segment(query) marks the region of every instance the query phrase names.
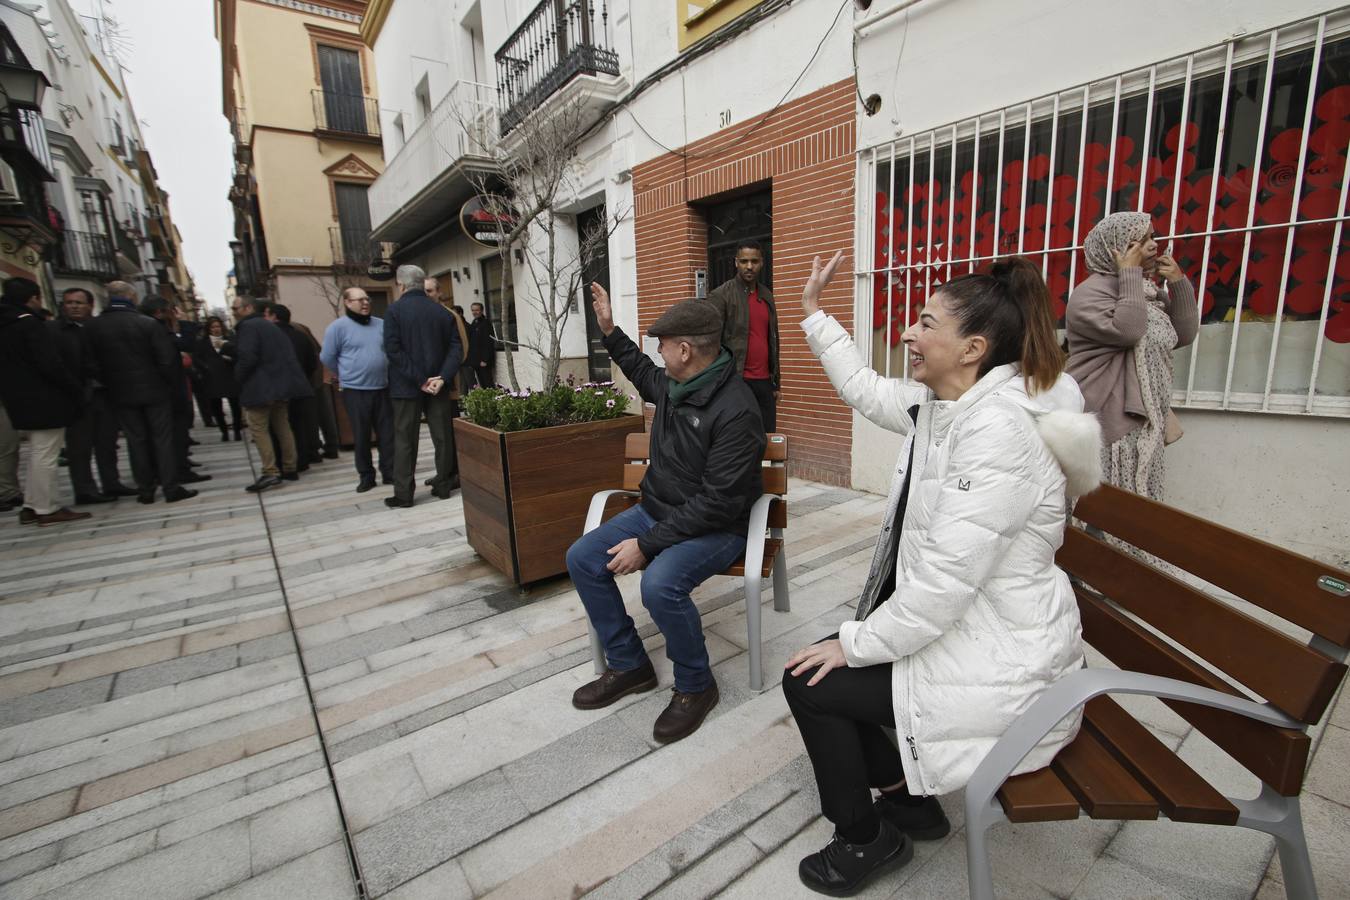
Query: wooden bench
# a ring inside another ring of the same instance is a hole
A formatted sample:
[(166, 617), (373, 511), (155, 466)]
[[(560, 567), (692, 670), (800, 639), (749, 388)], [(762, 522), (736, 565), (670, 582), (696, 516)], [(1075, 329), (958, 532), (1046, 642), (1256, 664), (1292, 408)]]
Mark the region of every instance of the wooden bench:
[[(1000, 819), (1020, 823), (1090, 818), (1128, 820), (1157, 819), (1252, 828), (1274, 836), (1288, 897), (1317, 897), (1298, 802), (1310, 750), (1307, 728), (1320, 720), (1345, 676), (1350, 634), (1350, 574), (1136, 495), (1105, 486), (1079, 501), (1074, 515), (1089, 526), (1116, 537), (1270, 613), (1312, 638), (1306, 643), (1076, 527), (1069, 528), (1057, 560), (1074, 578), (1085, 640), (1120, 669), (1083, 669), (1059, 681), (1010, 727), (971, 777), (965, 797), (970, 895), (981, 900), (994, 898), (985, 831)], [(1253, 800), (1227, 797), (1109, 697), (1112, 692), (1156, 696), (1262, 781), (1261, 794)], [(1045, 769), (1009, 778), (1009, 773), (1057, 722), (1080, 706), (1084, 711), (1081, 732)]]
[[(790, 608), (783, 530), (787, 523), (786, 491), (788, 443), (785, 435), (769, 434), (763, 459), (763, 493), (753, 505), (748, 526), (746, 553), (721, 575), (743, 578), (746, 604), (749, 659), (749, 687), (756, 692), (763, 689), (761, 650), (761, 600), (763, 580), (772, 576), (774, 609), (787, 612)], [(584, 530), (588, 532), (599, 526), (605, 519), (638, 503), (640, 498), (639, 488), (649, 462), (649, 432), (628, 434), (625, 447), (626, 464), (623, 475), (623, 488), (598, 492), (592, 498)], [(588, 624), (596, 674), (602, 674), (606, 667), (605, 654), (594, 629)]]

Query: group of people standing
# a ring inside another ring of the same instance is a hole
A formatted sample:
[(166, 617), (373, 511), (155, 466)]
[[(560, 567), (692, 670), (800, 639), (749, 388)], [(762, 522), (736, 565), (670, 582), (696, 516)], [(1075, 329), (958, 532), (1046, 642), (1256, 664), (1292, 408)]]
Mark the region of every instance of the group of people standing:
[[(1159, 252), (1148, 216), (1130, 213), (1107, 217), (1084, 242), (1090, 275), (1068, 299), (1067, 350), (1059, 344), (1048, 290), (1036, 262), (1015, 256), (939, 286), (902, 337), (912, 378), (887, 379), (870, 367), (845, 327), (821, 309), (821, 295), (842, 263), (842, 252), (823, 265), (817, 256), (801, 297), (804, 337), (842, 400), (869, 420), (904, 437), (875, 548), (853, 619), (787, 658), (782, 687), (815, 772), (823, 814), (836, 828), (828, 845), (800, 860), (799, 879), (812, 891), (846, 897), (913, 858), (913, 841), (941, 839), (951, 828), (937, 797), (962, 788), (999, 737), (1051, 684), (1085, 664), (1078, 609), (1068, 576), (1054, 564), (1074, 502), (1104, 480), (1157, 499), (1163, 486), (1162, 447), (1180, 434), (1171, 406), (1172, 352), (1194, 340), (1199, 324), (1194, 292), (1172, 257)], [(568, 550), (568, 569), (607, 658), (606, 672), (574, 691), (573, 706), (591, 711), (658, 686), (658, 678), (614, 579), (641, 571), (641, 599), (662, 634), (675, 679), (671, 700), (652, 727), (655, 741), (678, 741), (698, 729), (719, 698), (692, 589), (745, 552), (748, 511), (761, 494), (761, 459), (779, 390), (776, 315), (756, 283), (754, 260), (738, 250), (738, 279), (708, 298), (676, 304), (650, 326), (664, 367), (657, 366), (614, 324), (607, 293), (592, 284), (595, 311), (607, 351), (655, 410), (640, 503), (586, 534)], [(1078, 733), (1080, 714), (1062, 720), (1019, 764), (1014, 774), (1045, 767)]]
[(356, 286), (343, 291), (344, 316), (327, 326), (320, 360), (338, 385), (352, 427), (355, 463), (359, 478), (357, 493), (374, 488), (376, 469), (371, 446), (372, 433), (378, 443), (380, 476), (394, 491), (384, 502), (391, 508), (406, 508), (414, 505), (415, 473), (422, 420), (426, 421), (434, 449), (436, 474), (425, 482), (436, 498), (445, 499), (460, 486), (453, 428), (463, 394), (476, 385), (491, 386), (496, 343), (481, 303), (471, 304), (472, 321), (466, 324), (460, 311), (442, 300), (438, 282), (417, 266), (405, 265), (396, 269), (395, 300), (383, 319), (372, 315), (370, 297)]

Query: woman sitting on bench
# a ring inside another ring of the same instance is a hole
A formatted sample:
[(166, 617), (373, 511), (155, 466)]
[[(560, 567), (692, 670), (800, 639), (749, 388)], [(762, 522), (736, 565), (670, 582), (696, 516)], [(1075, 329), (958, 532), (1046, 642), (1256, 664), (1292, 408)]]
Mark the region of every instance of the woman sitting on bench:
[[(997, 261), (986, 274), (961, 276), (940, 287), (903, 335), (914, 383), (885, 378), (869, 367), (843, 326), (819, 309), (819, 296), (841, 263), (839, 253), (823, 269), (817, 257), (802, 297), (807, 338), (842, 400), (878, 425), (907, 437), (893, 479), (885, 518), (854, 620), (842, 623), (838, 633), (791, 656), (782, 685), (813, 765), (824, 815), (836, 828), (830, 844), (800, 861), (799, 877), (810, 889), (836, 896), (854, 895), (870, 878), (909, 862), (913, 841), (943, 837), (951, 828), (935, 796), (960, 789), (1003, 731), (1055, 681), (1083, 664), (1079, 615), (1067, 576), (1053, 565), (1070, 510), (1070, 498), (1094, 489), (1100, 479), (1100, 429), (1064, 368), (1046, 287), (1036, 266), (1022, 257)], [(1079, 717), (1061, 722), (1022, 763), (1018, 772), (1042, 768), (1077, 734)], [(896, 728), (898, 749), (882, 728)]]

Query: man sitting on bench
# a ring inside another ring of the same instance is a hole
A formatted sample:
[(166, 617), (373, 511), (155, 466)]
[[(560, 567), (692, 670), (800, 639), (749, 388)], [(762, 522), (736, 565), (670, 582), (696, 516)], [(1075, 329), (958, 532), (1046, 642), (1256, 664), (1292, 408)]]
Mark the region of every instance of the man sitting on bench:
[(656, 338), (665, 369), (657, 366), (614, 324), (608, 294), (597, 284), (592, 284), (593, 305), (607, 351), (644, 399), (657, 407), (651, 427), (649, 466), (641, 483), (641, 502), (583, 536), (567, 552), (567, 567), (606, 654), (606, 673), (573, 693), (574, 707), (598, 710), (631, 693), (655, 689), (657, 677), (614, 579), (642, 569), (641, 600), (665, 638), (667, 655), (674, 665), (674, 697), (655, 722), (653, 737), (662, 744), (679, 740), (695, 732), (718, 699), (699, 614), (689, 592), (710, 576), (725, 570), (744, 553), (750, 509), (762, 492), (761, 465), (766, 439), (756, 398), (733, 367), (731, 352), (720, 346), (721, 316), (713, 306), (695, 301), (680, 302), (656, 320), (647, 333)]

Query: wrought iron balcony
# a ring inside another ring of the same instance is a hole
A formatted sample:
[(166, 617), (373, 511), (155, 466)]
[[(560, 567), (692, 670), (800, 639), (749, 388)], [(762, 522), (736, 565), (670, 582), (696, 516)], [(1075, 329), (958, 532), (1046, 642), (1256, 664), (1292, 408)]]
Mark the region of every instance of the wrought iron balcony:
[(504, 135), (562, 87), (579, 75), (619, 75), (618, 54), (604, 45), (608, 14), (606, 0), (542, 0), (495, 55), (502, 131)]
[(334, 92), (321, 89), (311, 91), (317, 131), (372, 137), (380, 137), (380, 126), (378, 102), (376, 98)]
[(54, 247), (53, 270), (58, 275), (107, 279), (115, 278), (119, 274), (111, 240), (105, 234), (67, 230), (62, 235), (61, 241)]
[(330, 226), (330, 241), (334, 267), (353, 272), (364, 272), (373, 262), (391, 259), (397, 245), (393, 243), (374, 241), (369, 230), (354, 230), (338, 225)]
[(131, 263), (136, 271), (140, 271), (142, 267), (140, 245), (138, 239), (130, 234), (123, 226), (119, 225), (115, 227), (116, 237), (116, 250)]

